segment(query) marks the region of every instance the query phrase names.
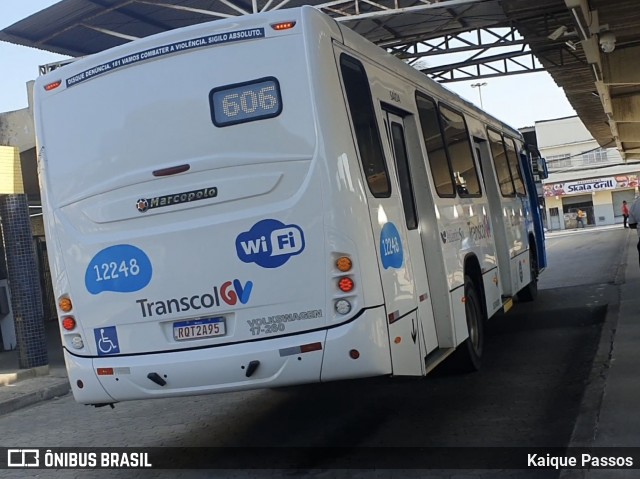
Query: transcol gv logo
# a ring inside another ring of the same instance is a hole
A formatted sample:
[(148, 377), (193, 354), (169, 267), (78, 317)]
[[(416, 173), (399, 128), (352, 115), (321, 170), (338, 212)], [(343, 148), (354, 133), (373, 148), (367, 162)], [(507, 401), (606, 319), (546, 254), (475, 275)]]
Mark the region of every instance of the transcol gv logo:
[[(249, 302), (253, 288), (253, 281), (247, 281), (243, 284), (238, 278), (231, 281), (226, 281), (220, 287), (215, 286), (207, 292), (198, 294), (188, 295), (180, 297), (157, 299), (141, 298), (134, 301), (140, 305), (142, 317), (144, 318), (197, 310), (203, 309), (204, 310), (227, 306), (234, 306), (239, 302), (244, 305)], [(96, 341), (100, 339), (96, 331)]]
[(304, 234), (301, 228), (295, 224), (286, 225), (275, 219), (266, 219), (255, 224), (249, 231), (239, 234), (235, 242), (237, 253), (240, 260), (246, 263), (254, 263), (265, 268), (277, 268), (283, 265), (293, 256), (300, 254), (305, 248)]

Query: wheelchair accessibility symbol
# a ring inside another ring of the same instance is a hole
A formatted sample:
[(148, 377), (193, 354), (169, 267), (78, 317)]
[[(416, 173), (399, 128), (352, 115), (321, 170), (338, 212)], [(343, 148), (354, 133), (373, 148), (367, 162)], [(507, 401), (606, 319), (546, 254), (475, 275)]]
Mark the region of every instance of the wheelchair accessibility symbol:
[(116, 354), (120, 352), (119, 349), (117, 333), (115, 325), (110, 327), (96, 328), (94, 331), (95, 340), (97, 345), (97, 351), (99, 356)]

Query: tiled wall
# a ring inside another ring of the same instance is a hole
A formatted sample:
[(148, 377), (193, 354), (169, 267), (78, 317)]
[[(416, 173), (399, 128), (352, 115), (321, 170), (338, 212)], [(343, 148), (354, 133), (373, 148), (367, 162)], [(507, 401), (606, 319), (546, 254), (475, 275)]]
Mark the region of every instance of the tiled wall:
[(0, 195), (0, 216), (7, 261), (7, 267), (11, 293), (11, 300), (15, 323), (19, 361), (19, 368), (29, 368), (48, 364), (48, 360), (44, 324), (42, 314), (42, 297), (35, 252), (33, 244), (27, 199), (25, 194), (13, 194), (11, 195)]
[(18, 148), (0, 145), (0, 193), (5, 194), (24, 194), (24, 187), (19, 152)]

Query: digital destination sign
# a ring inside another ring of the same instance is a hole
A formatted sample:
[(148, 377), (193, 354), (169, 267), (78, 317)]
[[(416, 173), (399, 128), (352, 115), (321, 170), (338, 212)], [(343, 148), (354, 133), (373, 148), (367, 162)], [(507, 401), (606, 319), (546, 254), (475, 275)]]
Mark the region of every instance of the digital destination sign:
[(212, 119), (213, 123), (218, 127), (223, 127), (241, 123), (275, 117), (282, 112), (282, 102), (279, 84), (276, 78), (268, 77), (247, 82), (224, 86), (211, 90), (209, 95)]

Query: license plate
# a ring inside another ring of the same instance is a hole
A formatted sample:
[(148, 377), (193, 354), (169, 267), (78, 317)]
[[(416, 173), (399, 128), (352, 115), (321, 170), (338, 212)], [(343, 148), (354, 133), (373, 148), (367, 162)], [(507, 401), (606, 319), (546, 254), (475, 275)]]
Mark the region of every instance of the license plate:
[(173, 334), (176, 341), (206, 338), (211, 337), (226, 335), (225, 321), (223, 317), (216, 317), (214, 318), (210, 318), (175, 322), (173, 325)]

